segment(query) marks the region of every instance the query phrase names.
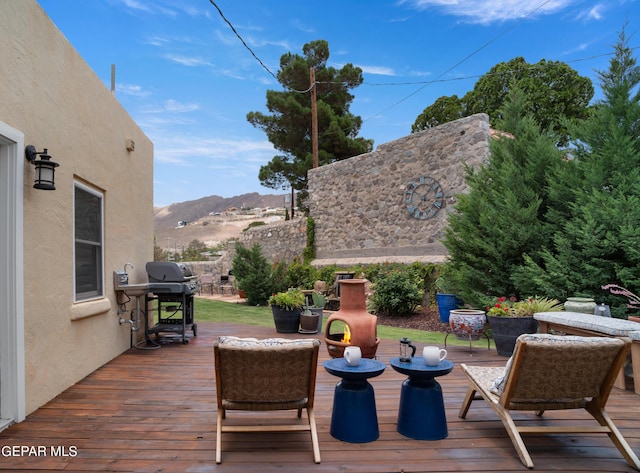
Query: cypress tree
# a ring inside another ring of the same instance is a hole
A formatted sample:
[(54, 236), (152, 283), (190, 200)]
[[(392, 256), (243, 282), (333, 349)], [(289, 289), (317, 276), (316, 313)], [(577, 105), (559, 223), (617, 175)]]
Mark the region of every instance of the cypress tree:
[(271, 267), (266, 258), (263, 256), (260, 245), (256, 243), (250, 248), (244, 247), (241, 243), (237, 242), (235, 246), (236, 254), (233, 259), (232, 268), (239, 289), (245, 291), (248, 305), (265, 305), (269, 297), (274, 292), (274, 285)]
[(549, 134), (543, 133), (531, 117), (525, 116), (526, 98), (519, 87), (513, 86), (501, 114), (503, 118), (498, 129), (508, 132), (491, 141), (488, 161), (475, 170), (468, 168), (466, 178), (470, 192), (459, 196), (456, 211), (450, 216), (444, 242), (450, 254), (450, 273), (466, 303), (476, 306), (483, 306), (488, 296), (522, 296), (516, 269), (523, 264), (525, 254), (537, 256), (550, 240), (551, 229), (544, 219), (549, 204), (546, 190), (551, 172), (561, 161), (561, 154), (555, 146), (555, 139)]
[(587, 295), (621, 306), (620, 301), (602, 292), (601, 285), (615, 283), (636, 291), (640, 288), (640, 108), (639, 97), (640, 72), (623, 30), (614, 49), (615, 53), (610, 62), (608, 71), (598, 72), (604, 98), (596, 104), (590, 117), (572, 128), (572, 161), (566, 165), (550, 187), (553, 204), (548, 213), (548, 220), (557, 222), (553, 242), (544, 253), (541, 261), (528, 260), (521, 274), (532, 280), (547, 296), (559, 298), (575, 295)]

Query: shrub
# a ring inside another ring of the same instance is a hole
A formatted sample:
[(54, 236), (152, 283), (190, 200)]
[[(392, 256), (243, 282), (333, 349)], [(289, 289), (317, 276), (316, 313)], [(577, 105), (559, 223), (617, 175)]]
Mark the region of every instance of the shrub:
[(245, 292), (248, 305), (265, 305), (268, 299), (274, 290), (273, 285), (272, 271), (268, 262), (261, 252), (261, 247), (257, 242), (250, 250), (239, 243), (235, 244), (236, 253), (232, 265), (232, 271), (235, 277), (237, 287)]
[(241, 231), (245, 232), (251, 228), (261, 226), (263, 226), (267, 224), (263, 221), (255, 221), (253, 222), (252, 222), (245, 228)]
[(273, 265), (271, 269), (271, 293), (282, 292), (287, 290), (288, 286), (286, 278), (287, 268), (287, 264), (281, 261)]
[(307, 225), (306, 229), (307, 235), (306, 245), (303, 251), (303, 259), (305, 263), (310, 263), (315, 257), (315, 220), (311, 217), (307, 217)]
[(338, 266), (334, 264), (334, 265), (327, 266), (320, 268), (316, 270), (316, 280), (321, 280), (325, 282), (328, 289), (333, 283), (334, 285), (336, 279), (335, 272), (339, 270)]
[(302, 264), (294, 261), (293, 263), (289, 264), (287, 268), (285, 277), (286, 287), (293, 288), (312, 289), (316, 278), (316, 271), (310, 264)]
[(268, 301), (270, 305), (274, 305), (279, 307), (285, 310), (291, 311), (297, 309), (302, 308), (305, 302), (305, 295), (301, 290), (297, 289), (289, 289), (289, 290), (271, 295)]
[(373, 286), (374, 291), (370, 299), (371, 309), (376, 312), (382, 315), (409, 315), (416, 311), (421, 302), (424, 295), (424, 282), (411, 271), (394, 269), (385, 274), (380, 274)]

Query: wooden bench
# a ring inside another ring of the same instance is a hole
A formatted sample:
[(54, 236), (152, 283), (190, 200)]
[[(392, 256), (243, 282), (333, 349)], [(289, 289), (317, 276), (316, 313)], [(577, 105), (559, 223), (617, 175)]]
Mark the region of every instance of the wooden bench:
[[(631, 358), (635, 393), (640, 395), (640, 323), (620, 319), (573, 312), (561, 311), (557, 312), (543, 312), (534, 314), (534, 318), (539, 322), (541, 332), (546, 333), (551, 329), (560, 331), (572, 335), (628, 338), (632, 339)], [(618, 388), (625, 390), (626, 386), (623, 369), (621, 370), (614, 385)]]

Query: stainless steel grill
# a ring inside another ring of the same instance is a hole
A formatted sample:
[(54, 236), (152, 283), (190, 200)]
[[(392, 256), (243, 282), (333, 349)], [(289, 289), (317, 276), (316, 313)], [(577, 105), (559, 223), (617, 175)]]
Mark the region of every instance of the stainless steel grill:
[(145, 330), (147, 342), (151, 342), (150, 336), (155, 334), (157, 341), (174, 339), (176, 333), (183, 343), (188, 343), (187, 330), (191, 329), (193, 336), (197, 336), (197, 326), (194, 322), (193, 295), (197, 287), (195, 277), (186, 265), (173, 262), (161, 262), (155, 261), (146, 263), (146, 269), (149, 281), (147, 299), (147, 308), (152, 300), (154, 303), (157, 316), (152, 318), (156, 325), (150, 326), (149, 316), (145, 317)]

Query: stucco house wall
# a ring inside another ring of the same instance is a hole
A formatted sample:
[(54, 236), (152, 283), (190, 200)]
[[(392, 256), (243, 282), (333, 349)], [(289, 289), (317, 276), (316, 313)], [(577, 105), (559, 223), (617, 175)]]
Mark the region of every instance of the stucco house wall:
[[(21, 282), (24, 295), (24, 372), (27, 415), (82, 378), (130, 347), (131, 333), (129, 324), (119, 324), (118, 303), (113, 287), (112, 271), (123, 268), (125, 262), (133, 263), (134, 269), (129, 271), (131, 283), (146, 281), (145, 262), (153, 259), (153, 144), (34, 0), (2, 1), (0, 20), (0, 122), (24, 134), (24, 145), (33, 144), (39, 151), (46, 147), (59, 166), (56, 170), (56, 191), (33, 189), (34, 169), (24, 158), (23, 207), (24, 278)], [(103, 194), (104, 296), (95, 300), (74, 303), (74, 186), (78, 181)], [(136, 149), (130, 152), (126, 146), (127, 140), (133, 140)]]

